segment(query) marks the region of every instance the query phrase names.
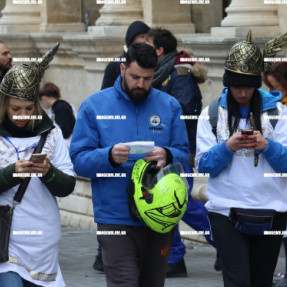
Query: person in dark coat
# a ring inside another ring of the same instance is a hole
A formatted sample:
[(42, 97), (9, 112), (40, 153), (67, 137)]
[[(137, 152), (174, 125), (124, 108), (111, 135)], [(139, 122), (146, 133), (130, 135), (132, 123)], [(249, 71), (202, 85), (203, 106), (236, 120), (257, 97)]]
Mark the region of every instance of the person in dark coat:
[(47, 111), (51, 119), (61, 128), (67, 147), (69, 148), (71, 137), (75, 123), (75, 112), (70, 104), (64, 100), (61, 99), (60, 88), (53, 83), (49, 82), (45, 84), (40, 88), (39, 97), (41, 106)]
[[(144, 23), (140, 21), (135, 21), (129, 25), (126, 35), (125, 39), (126, 47), (124, 48), (129, 48), (129, 47), (132, 43), (141, 42), (145, 42), (145, 38), (146, 34), (150, 29), (151, 28)], [(112, 87), (117, 78), (120, 74), (120, 66), (121, 62), (125, 62), (126, 52), (125, 50), (122, 55), (118, 57), (123, 60), (116, 62), (110, 62), (106, 68), (104, 73), (104, 77), (102, 83), (101, 89)]]
[[(202, 97), (198, 85), (206, 80), (206, 71), (205, 67), (195, 63), (187, 52), (183, 51), (177, 52), (177, 41), (174, 35), (168, 30), (161, 28), (154, 28), (147, 33), (146, 42), (155, 49), (159, 58), (152, 85), (153, 87), (165, 92), (176, 98), (182, 107), (183, 115), (192, 118), (200, 115), (202, 104)], [(193, 184), (193, 177), (187, 178), (190, 188), (188, 198), (188, 205), (185, 214), (182, 219), (186, 223), (194, 229), (200, 231), (205, 231), (205, 237), (210, 244), (214, 245), (209, 233), (210, 229), (209, 223), (207, 217), (207, 212), (202, 201), (193, 201), (190, 195)], [(181, 240), (179, 232), (177, 227), (175, 234), (172, 248), (169, 256), (166, 277), (186, 277), (187, 273), (184, 259), (185, 247)], [(196, 149), (196, 135), (197, 119), (185, 119), (189, 142), (190, 160), (189, 173), (193, 173), (194, 157)]]

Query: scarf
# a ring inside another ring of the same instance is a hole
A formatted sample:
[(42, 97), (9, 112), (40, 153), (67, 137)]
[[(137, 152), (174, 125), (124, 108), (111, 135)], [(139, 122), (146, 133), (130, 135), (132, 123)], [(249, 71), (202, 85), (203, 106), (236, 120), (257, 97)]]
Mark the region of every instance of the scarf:
[(165, 56), (158, 60), (157, 67), (156, 72), (155, 70), (152, 86), (155, 88), (159, 87), (161, 83), (165, 80), (166, 80), (174, 66), (175, 61), (178, 55), (178, 54), (177, 50), (174, 51), (169, 53), (165, 55)]
[(36, 135), (31, 131), (26, 129), (26, 127), (19, 127), (17, 126), (9, 120), (10, 119), (6, 116), (2, 124), (3, 128), (10, 133), (12, 137), (23, 138), (28, 137), (32, 137)]

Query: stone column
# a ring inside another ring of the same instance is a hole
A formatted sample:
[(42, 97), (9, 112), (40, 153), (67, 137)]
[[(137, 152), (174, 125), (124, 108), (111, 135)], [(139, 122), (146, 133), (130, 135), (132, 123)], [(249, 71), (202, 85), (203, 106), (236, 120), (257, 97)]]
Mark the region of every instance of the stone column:
[(143, 0), (142, 2), (144, 13), (144, 21), (148, 24), (152, 26), (163, 26), (167, 29), (171, 30), (174, 33), (178, 33), (182, 34), (189, 33), (195, 33), (195, 27), (193, 23), (191, 23), (191, 15), (190, 4), (180, 4), (180, 1), (168, 0), (159, 0), (155, 1), (151, 0)]
[(95, 24), (97, 26), (91, 26), (87, 29), (89, 33), (93, 33), (98, 35), (107, 36), (125, 35), (127, 28), (129, 24), (136, 20), (144, 21), (143, 16), (143, 11), (142, 7), (141, 0), (119, 0), (124, 4), (105, 4), (99, 11), (101, 15), (98, 19)]
[(6, 33), (29, 32), (39, 32), (39, 27), (41, 20), (40, 16), (41, 6), (43, 5), (41, 0), (30, 1), (30, 3), (38, 3), (36, 4), (16, 4), (21, 2), (18, 0), (6, 0), (5, 8), (1, 11), (2, 17), (0, 20), (0, 33)]
[(277, 10), (278, 5), (270, 4), (265, 4), (263, 0), (232, 0), (232, 1), (228, 8), (226, 9), (227, 15), (221, 23), (221, 27), (213, 27), (211, 30), (211, 35), (217, 37), (243, 37), (247, 35), (248, 30), (252, 29), (252, 33), (254, 37), (265, 37), (278, 35), (280, 34), (279, 21)]
[[(4, 8), (6, 4), (6, 0), (0, 0), (0, 10), (2, 11)], [(1, 12), (0, 17), (2, 17), (2, 13)]]
[[(81, 0), (74, 0), (72, 1), (66, 0), (6, 0), (6, 5), (2, 12), (2, 18), (0, 18), (0, 33), (45, 32), (77, 32), (84, 31), (84, 25), (81, 21)], [(30, 3), (28, 4), (17, 4), (19, 3)]]
[[(278, 5), (278, 11), (280, 27), (280, 34), (282, 34), (287, 33), (287, 17), (286, 19), (287, 11), (287, 5)], [(285, 47), (282, 47), (282, 53), (286, 58), (287, 56), (287, 45), (283, 46)]]
[(67, 0), (43, 0), (42, 8), (41, 13), (41, 19), (40, 32), (80, 32), (85, 30), (84, 25), (81, 18), (82, 13), (81, 12), (81, 0), (71, 0), (73, 1)]
[(105, 4), (99, 11), (101, 15), (99, 19), (96, 22), (96, 26), (123, 26), (123, 25), (127, 26), (132, 22), (136, 20), (142, 20), (143, 22), (143, 11), (142, 7), (141, 2), (140, 0), (127, 0), (122, 2), (126, 4)]
[(287, 5), (277, 5), (278, 7), (278, 12), (280, 27), (280, 33), (283, 34), (287, 32), (287, 16), (286, 18), (287, 12)]
[[(155, 1), (149, 0), (126, 0), (124, 4), (111, 5), (106, 4), (100, 9), (101, 17), (96, 22), (96, 26), (89, 27), (89, 32), (94, 32), (101, 35), (109, 35), (121, 33), (125, 33), (128, 25), (136, 20), (140, 20), (151, 26), (163, 26), (175, 33), (194, 33), (195, 29), (194, 24), (191, 23), (191, 18), (190, 5), (184, 5), (180, 4), (180, 1), (168, 0), (159, 0)], [(125, 0), (118, 0), (121, 1), (125, 1)]]

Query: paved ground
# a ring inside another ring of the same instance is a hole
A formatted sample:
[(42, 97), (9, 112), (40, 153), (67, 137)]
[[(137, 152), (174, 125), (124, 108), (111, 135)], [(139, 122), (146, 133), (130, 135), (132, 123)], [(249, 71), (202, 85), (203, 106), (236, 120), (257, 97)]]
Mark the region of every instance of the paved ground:
[[(60, 250), (60, 264), (64, 278), (67, 287), (105, 287), (106, 285), (104, 273), (99, 272), (94, 270), (92, 266), (95, 256), (97, 248), (96, 231), (75, 230), (70, 230), (66, 228), (63, 232)], [(187, 253), (185, 256), (185, 260), (188, 272), (188, 277), (186, 278), (166, 279), (165, 287), (172, 287), (193, 286), (196, 287), (223, 287), (221, 272), (216, 272), (213, 267), (215, 259), (215, 252), (214, 248), (208, 245), (186, 241)], [(284, 259), (282, 249), (280, 255), (276, 270), (276, 274), (284, 270)], [(278, 280), (279, 278), (275, 276), (274, 279)]]

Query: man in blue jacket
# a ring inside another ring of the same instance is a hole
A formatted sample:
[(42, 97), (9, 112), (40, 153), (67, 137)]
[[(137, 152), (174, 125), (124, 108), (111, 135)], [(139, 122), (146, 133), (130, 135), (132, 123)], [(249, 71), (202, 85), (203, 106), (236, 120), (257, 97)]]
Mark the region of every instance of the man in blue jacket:
[[(125, 39), (126, 45), (125, 45), (123, 54), (119, 58), (123, 61), (122, 59), (125, 59), (126, 55), (126, 51), (132, 43), (145, 42), (145, 38), (146, 34), (150, 29), (144, 22), (140, 21), (133, 21), (129, 26), (126, 33)], [(110, 62), (107, 66), (105, 70), (101, 88), (101, 90), (108, 88), (113, 86), (116, 80), (120, 74), (120, 67), (121, 61), (115, 62)], [(104, 271), (104, 266), (102, 260), (102, 252), (100, 244), (97, 249), (98, 253), (95, 258), (95, 261), (93, 265), (94, 269), (100, 271)]]
[[(78, 175), (91, 178), (95, 220), (98, 224), (98, 239), (103, 249), (103, 258), (107, 282), (107, 286), (127, 287), (134, 286), (148, 287), (153, 286), (164, 286), (165, 268), (174, 233), (173, 231), (163, 234), (157, 233), (133, 220), (129, 212), (128, 203), (128, 196), (126, 192), (134, 162), (140, 158), (151, 161), (156, 161), (159, 169), (172, 162), (180, 162), (186, 169), (189, 160), (188, 141), (185, 125), (180, 118), (182, 111), (177, 100), (165, 93), (151, 87), (154, 71), (157, 61), (157, 55), (153, 48), (144, 43), (136, 43), (131, 45), (127, 53), (126, 62), (121, 64), (121, 74), (112, 88), (105, 89), (87, 98), (81, 105), (74, 130), (70, 151), (75, 170)], [(154, 150), (146, 154), (135, 155), (129, 154), (130, 149), (123, 143), (133, 141), (155, 141)], [(127, 175), (120, 177), (101, 177), (104, 174)], [(107, 235), (100, 235), (99, 231), (103, 234), (126, 234), (121, 236)]]

